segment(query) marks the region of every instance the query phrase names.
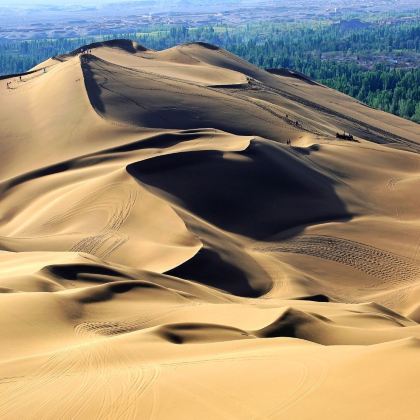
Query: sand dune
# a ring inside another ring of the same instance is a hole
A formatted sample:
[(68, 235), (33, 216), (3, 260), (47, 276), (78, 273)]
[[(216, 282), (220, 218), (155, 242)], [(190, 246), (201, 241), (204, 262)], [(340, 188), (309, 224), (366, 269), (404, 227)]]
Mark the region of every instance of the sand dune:
[[(420, 129), (416, 124), (370, 108), (346, 96), (294, 74), (266, 72), (217, 47), (200, 42), (155, 52), (125, 39), (94, 44), (37, 65), (32, 73), (0, 80), (0, 194), (0, 295), (2, 311), (0, 322), (0, 419), (110, 418), (145, 419), (414, 419), (420, 416), (416, 397), (419, 391), (420, 313)], [(355, 141), (336, 140), (335, 133), (345, 131), (355, 135)]]

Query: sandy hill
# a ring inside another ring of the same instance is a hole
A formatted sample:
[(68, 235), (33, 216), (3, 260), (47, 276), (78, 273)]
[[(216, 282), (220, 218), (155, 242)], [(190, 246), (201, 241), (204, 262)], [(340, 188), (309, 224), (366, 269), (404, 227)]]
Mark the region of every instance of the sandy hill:
[[(2, 314), (0, 321), (0, 419), (124, 419), (418, 419), (420, 332), (420, 125), (375, 110), (290, 71), (264, 71), (217, 47), (201, 42), (155, 52), (125, 39), (89, 45), (64, 56), (53, 57), (26, 74), (0, 79), (0, 294)], [(353, 141), (335, 138), (344, 131), (353, 135)]]

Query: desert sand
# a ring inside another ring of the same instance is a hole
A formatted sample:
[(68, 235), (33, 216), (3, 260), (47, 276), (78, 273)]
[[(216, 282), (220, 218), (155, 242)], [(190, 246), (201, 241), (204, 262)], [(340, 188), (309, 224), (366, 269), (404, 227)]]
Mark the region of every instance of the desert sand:
[[(349, 97), (291, 73), (272, 74), (214, 46), (198, 42), (154, 52), (130, 41), (121, 40), (95, 44), (39, 64), (32, 73), (0, 79), (0, 308), (0, 419), (19, 419), (420, 419), (420, 125), (370, 108)], [(352, 133), (354, 141), (336, 139), (336, 132)]]

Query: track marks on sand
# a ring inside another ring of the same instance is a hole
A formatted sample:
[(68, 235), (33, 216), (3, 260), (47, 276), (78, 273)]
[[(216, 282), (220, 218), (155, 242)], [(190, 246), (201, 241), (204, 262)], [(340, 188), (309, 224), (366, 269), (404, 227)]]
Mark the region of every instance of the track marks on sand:
[(279, 419), (282, 414), (288, 409), (297, 404), (313, 392), (319, 388), (328, 376), (328, 371), (327, 364), (320, 359), (309, 359), (313, 363), (293, 361), (289, 363), (296, 365), (297, 369), (300, 369), (300, 376), (297, 384), (293, 390), (292, 393), (275, 405), (273, 409), (261, 416), (254, 417), (254, 420), (262, 420)]
[[(95, 418), (129, 418), (154, 419), (156, 410), (158, 396), (155, 388), (160, 372), (160, 367), (151, 363), (145, 364), (134, 363), (122, 352), (104, 340), (99, 343), (74, 347), (55, 352), (34, 370), (25, 376), (17, 377), (12, 383), (8, 382), (0, 383), (0, 418), (5, 419), (17, 419), (17, 413), (26, 412), (25, 418), (30, 419), (86, 418), (92, 411), (92, 406), (95, 407)], [(60, 401), (57, 405), (56, 393), (60, 389)]]
[[(276, 354), (262, 352), (258, 354), (235, 354), (217, 355), (210, 359), (201, 358), (194, 361), (183, 361), (166, 363), (162, 365), (167, 379), (179, 385), (171, 395), (171, 405), (183, 406), (188, 401), (197, 405), (203, 411), (212, 414), (212, 418), (231, 419), (247, 419), (258, 420), (287, 418), (285, 411), (303, 400), (322, 386), (329, 373), (328, 365), (322, 358), (304, 357), (293, 355), (286, 363), (282, 357)], [(267, 372), (262, 376), (267, 380), (272, 381), (273, 386), (260, 398), (260, 404), (257, 408), (253, 403), (255, 392), (261, 385), (261, 379), (260, 372)], [(204, 377), (213, 385), (208, 386), (206, 381), (197, 380)], [(221, 400), (224, 404), (215, 404)], [(196, 374), (188, 374), (190, 370)], [(254, 372), (253, 376), (248, 372)]]
[(165, 311), (156, 311), (153, 315), (145, 316), (147, 317), (136, 316), (118, 320), (99, 321), (91, 322), (84, 322), (75, 326), (75, 332), (78, 334), (93, 334), (107, 336), (111, 336), (129, 333), (145, 328), (149, 327), (148, 323), (152, 323), (156, 325), (156, 321), (162, 320), (169, 315), (179, 310), (192, 307), (199, 304), (194, 302), (190, 302), (187, 304), (182, 304)]
[(83, 217), (95, 217), (99, 221), (104, 220), (104, 224), (97, 233), (87, 236), (80, 240), (71, 247), (69, 251), (76, 252), (83, 252), (95, 255), (102, 258), (106, 258), (122, 245), (129, 240), (129, 236), (119, 231), (130, 215), (136, 203), (139, 193), (136, 188), (123, 183), (111, 183), (91, 193), (77, 202), (65, 211), (53, 217), (42, 226), (47, 230), (53, 230), (73, 221)]
[(342, 238), (320, 235), (306, 235), (276, 243), (268, 243), (256, 246), (255, 249), (265, 252), (275, 252), (307, 255), (343, 264), (358, 270), (387, 284), (401, 285), (401, 283), (410, 282), (420, 279), (420, 266), (414, 261), (408, 258), (395, 254), (391, 252), (358, 242)]

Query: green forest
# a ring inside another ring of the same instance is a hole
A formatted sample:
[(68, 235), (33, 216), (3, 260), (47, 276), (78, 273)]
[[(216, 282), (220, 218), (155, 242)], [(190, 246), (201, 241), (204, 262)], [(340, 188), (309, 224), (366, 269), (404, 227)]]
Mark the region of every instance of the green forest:
[(182, 43), (197, 41), (205, 41), (222, 47), (263, 68), (275, 68), (286, 67), (305, 74), (321, 83), (350, 95), (372, 107), (384, 110), (420, 123), (420, 22), (408, 20), (386, 25), (376, 22), (363, 22), (357, 21), (338, 24), (327, 23), (317, 24), (289, 24), (261, 23), (233, 26), (222, 25), (193, 27), (163, 25), (142, 27), (138, 32), (100, 37), (20, 41), (0, 40), (0, 75), (23, 72), (49, 57), (65, 53), (89, 43), (103, 39), (124, 38), (134, 39), (148, 48), (163, 49)]

